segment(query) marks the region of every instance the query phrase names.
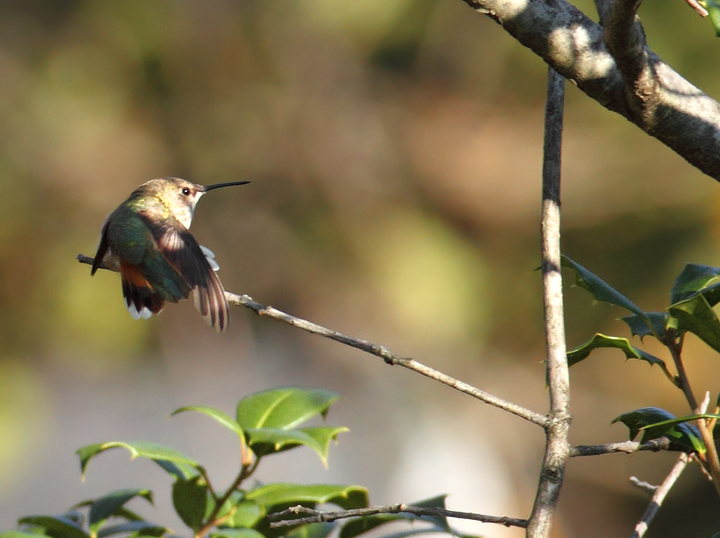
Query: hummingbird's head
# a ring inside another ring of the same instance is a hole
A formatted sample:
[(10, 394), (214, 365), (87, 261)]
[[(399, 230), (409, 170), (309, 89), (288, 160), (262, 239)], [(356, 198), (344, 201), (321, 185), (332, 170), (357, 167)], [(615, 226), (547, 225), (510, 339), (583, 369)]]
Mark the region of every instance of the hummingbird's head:
[(194, 211), (198, 201), (208, 190), (229, 186), (246, 184), (250, 181), (222, 183), (205, 186), (182, 179), (173, 177), (164, 177), (146, 182), (135, 192), (141, 196), (153, 196), (161, 200), (177, 220), (181, 222), (188, 229), (192, 221)]

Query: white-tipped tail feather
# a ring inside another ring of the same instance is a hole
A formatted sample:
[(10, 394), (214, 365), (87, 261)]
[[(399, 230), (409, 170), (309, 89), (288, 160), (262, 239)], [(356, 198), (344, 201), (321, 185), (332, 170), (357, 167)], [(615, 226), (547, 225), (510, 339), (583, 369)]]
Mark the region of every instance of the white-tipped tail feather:
[(144, 306), (138, 311), (135, 305), (131, 302), (126, 302), (127, 308), (129, 312), (134, 319), (149, 319), (152, 315), (152, 311), (148, 308)]

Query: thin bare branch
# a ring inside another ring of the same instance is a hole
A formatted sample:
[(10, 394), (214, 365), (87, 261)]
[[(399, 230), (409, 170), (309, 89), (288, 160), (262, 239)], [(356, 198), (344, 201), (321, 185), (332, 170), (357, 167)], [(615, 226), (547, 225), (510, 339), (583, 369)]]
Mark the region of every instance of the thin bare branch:
[[(279, 512), (268, 515), (269, 520), (276, 520), (270, 524), (271, 528), (287, 527), (310, 523), (329, 522), (352, 517), (367, 516), (382, 514), (393, 514), (406, 513), (418, 516), (437, 516), (464, 519), (503, 525), (507, 527), (511, 526), (525, 528), (528, 520), (503, 516), (493, 516), (474, 513), (454, 511), (441, 508), (429, 507), (419, 507), (403, 504), (397, 504), (392, 506), (345, 510), (330, 512), (322, 512), (299, 505)], [(309, 514), (309, 517), (297, 519), (283, 519), (300, 514)]]
[(638, 479), (637, 477), (631, 476), (629, 480), (633, 485), (642, 490), (652, 495), (656, 492), (659, 486), (651, 484), (645, 481)]
[(684, 470), (691, 458), (686, 454), (681, 454), (677, 461), (663, 482), (655, 491), (649, 505), (638, 524), (636, 526), (631, 538), (641, 538), (647, 530), (650, 523), (654, 518), (668, 493)]
[(697, 2), (697, 0), (686, 0), (689, 6), (693, 8), (701, 17), (706, 17), (710, 14), (709, 13), (704, 7)]
[[(290, 315), (271, 306), (264, 305), (255, 301), (247, 295), (239, 295), (226, 291), (225, 294), (229, 304), (247, 307), (257, 314), (287, 323), (310, 333), (318, 335), (382, 358), (388, 364), (401, 366), (437, 381), (488, 404), (508, 412), (544, 428), (548, 426), (548, 419), (543, 415), (493, 395), (423, 364), (411, 358), (404, 357), (393, 353), (385, 347), (368, 341), (351, 337), (303, 319)], [(80, 263), (93, 265), (93, 258), (79, 254), (77, 258)]]
[(680, 445), (672, 445), (668, 438), (663, 437), (655, 439), (642, 444), (638, 442), (632, 441), (595, 445), (579, 445), (571, 448), (569, 452), (569, 457), (576, 457), (593, 456), (618, 453), (625, 453), (629, 454), (640, 451), (681, 451)]
[[(709, 404), (709, 396), (707, 393), (701, 404), (698, 404), (685, 369), (682, 357), (683, 336), (677, 342), (674, 337), (669, 336), (665, 344), (670, 351), (678, 374), (677, 377), (680, 386), (692, 411), (697, 414), (701, 414), (705, 412)], [(712, 477), (712, 482), (719, 497), (720, 497), (720, 460), (714, 440), (712, 432), (708, 427), (708, 422), (704, 419), (698, 419), (696, 423), (701, 435), (703, 441), (707, 450), (703, 458)]]
[(545, 328), (547, 355), (546, 363), (550, 405), (550, 423), (546, 429), (546, 445), (538, 487), (532, 514), (528, 522), (528, 538), (544, 538), (549, 536), (564, 476), (565, 467), (569, 456), (568, 434), (571, 420), (570, 401), (570, 388), (566, 349), (562, 289), (560, 237), (560, 179), (564, 94), (564, 78), (549, 66), (545, 118), (545, 137), (543, 163), (543, 191), (541, 227), (543, 292), (545, 316)]

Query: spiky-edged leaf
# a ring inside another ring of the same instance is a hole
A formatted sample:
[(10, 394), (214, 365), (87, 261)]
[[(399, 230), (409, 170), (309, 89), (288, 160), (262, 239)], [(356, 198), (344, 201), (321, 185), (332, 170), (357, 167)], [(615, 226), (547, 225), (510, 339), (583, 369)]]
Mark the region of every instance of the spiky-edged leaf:
[(696, 335), (714, 350), (720, 352), (720, 322), (704, 296), (700, 294), (670, 306), (669, 311), (671, 317), (668, 322), (668, 326), (674, 328), (680, 332), (690, 332)]
[(340, 398), (340, 395), (334, 392), (320, 389), (308, 390), (296, 388), (284, 388), (265, 391), (251, 395), (241, 400), (238, 404), (236, 412), (237, 423), (244, 429), (255, 428), (292, 429), (318, 414), (325, 415), (330, 405)]
[(155, 443), (144, 441), (137, 441), (135, 442), (109, 442), (90, 445), (81, 448), (76, 451), (80, 459), (81, 469), (84, 478), (85, 472), (88, 464), (91, 459), (102, 452), (114, 448), (124, 448), (130, 452), (132, 460), (139, 457), (147, 458), (157, 461), (165, 461), (183, 465), (189, 465), (201, 471), (202, 467), (198, 462), (176, 450)]
[(629, 299), (616, 290), (597, 276), (582, 266), (566, 256), (562, 255), (562, 266), (570, 268), (574, 270), (576, 278), (575, 284), (585, 289), (591, 293), (596, 300), (619, 306), (626, 309), (643, 318), (646, 318), (646, 313)]
[(666, 312), (647, 312), (645, 317), (633, 314), (619, 318), (627, 324), (631, 331), (632, 335), (638, 336), (643, 340), (645, 336), (654, 335), (661, 339), (665, 334), (667, 320), (669, 316)]
[(596, 333), (591, 340), (586, 342), (577, 348), (567, 353), (568, 365), (572, 366), (588, 357), (593, 350), (600, 348), (615, 348), (621, 350), (625, 355), (627, 359), (634, 359), (643, 360), (652, 365), (658, 365), (665, 372), (667, 376), (671, 377), (664, 361), (642, 350), (631, 345), (628, 339), (619, 337), (608, 336), (600, 333)]
[(206, 415), (212, 418), (227, 428), (236, 433), (242, 438), (244, 434), (242, 429), (238, 423), (231, 417), (225, 413), (215, 408), (208, 406), (185, 406), (174, 411), (171, 415), (172, 416), (189, 411), (195, 411)]

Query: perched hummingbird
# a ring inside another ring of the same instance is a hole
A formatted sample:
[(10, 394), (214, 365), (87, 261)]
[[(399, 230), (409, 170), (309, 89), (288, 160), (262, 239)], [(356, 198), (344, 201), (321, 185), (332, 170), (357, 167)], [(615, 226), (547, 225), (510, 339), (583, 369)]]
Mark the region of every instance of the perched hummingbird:
[(174, 177), (166, 177), (151, 180), (141, 185), (114, 211), (107, 217), (102, 228), (100, 241), (91, 272), (93, 276), (104, 260), (105, 265), (120, 272), (124, 297), (129, 312), (135, 319), (146, 318), (161, 311), (166, 301), (175, 303), (192, 295), (195, 306), (209, 324), (220, 332), (226, 330), (229, 319), (229, 309), (222, 284), (215, 272), (219, 269), (212, 251), (198, 244), (188, 230), (198, 200), (208, 191), (219, 188), (250, 183), (246, 181), (223, 183), (205, 186)]

